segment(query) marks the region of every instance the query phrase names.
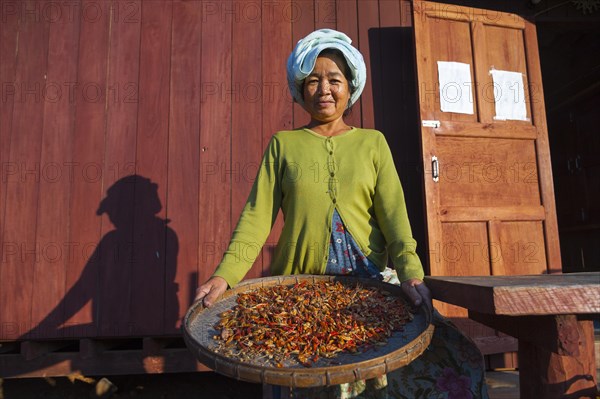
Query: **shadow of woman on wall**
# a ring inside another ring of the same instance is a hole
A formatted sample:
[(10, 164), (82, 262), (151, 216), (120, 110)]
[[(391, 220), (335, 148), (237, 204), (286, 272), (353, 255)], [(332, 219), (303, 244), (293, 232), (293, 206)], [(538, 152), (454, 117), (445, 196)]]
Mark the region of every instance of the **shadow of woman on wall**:
[[(64, 341), (85, 338), (104, 339), (102, 345), (112, 342), (126, 342), (125, 338), (137, 338), (139, 343), (141, 337), (154, 337), (175, 336), (179, 334), (177, 323), (179, 318), (178, 285), (175, 280), (177, 266), (178, 240), (175, 231), (168, 226), (169, 220), (156, 217), (162, 208), (158, 193), (158, 185), (149, 179), (139, 175), (131, 175), (120, 179), (108, 189), (96, 212), (98, 216), (106, 214), (115, 228), (104, 235), (87, 262), (79, 278), (55, 308), (35, 327), (19, 338), (35, 345), (36, 340), (46, 340), (50, 336)], [(85, 359), (85, 354), (82, 360), (72, 359), (71, 369), (84, 371), (95, 366), (93, 358)], [(43, 367), (44, 359), (38, 359), (33, 349), (29, 365), (33, 368)], [(139, 364), (130, 365), (129, 371), (145, 372), (144, 362), (136, 360)]]

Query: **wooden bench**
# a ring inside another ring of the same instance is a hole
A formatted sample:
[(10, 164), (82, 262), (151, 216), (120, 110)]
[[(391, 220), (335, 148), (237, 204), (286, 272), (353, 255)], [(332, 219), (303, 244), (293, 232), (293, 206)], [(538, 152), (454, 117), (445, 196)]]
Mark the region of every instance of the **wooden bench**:
[(470, 318), (518, 339), (518, 353), (520, 392), (520, 398), (596, 398), (598, 394), (594, 347), (594, 334), (593, 317), (600, 315), (600, 273), (574, 273), (565, 274), (514, 276), (475, 276), (449, 277), (443, 276), (425, 277), (425, 282), (431, 290), (434, 299), (460, 306), (468, 309)]

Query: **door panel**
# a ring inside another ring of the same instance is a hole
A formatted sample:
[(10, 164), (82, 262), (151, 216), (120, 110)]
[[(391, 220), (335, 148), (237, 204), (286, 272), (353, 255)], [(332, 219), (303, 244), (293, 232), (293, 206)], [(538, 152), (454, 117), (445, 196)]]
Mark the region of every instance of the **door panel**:
[(523, 274), (541, 274), (546, 273), (546, 259), (545, 255), (543, 229), (542, 222), (538, 221), (516, 221), (514, 222), (502, 222), (499, 226), (499, 246), (502, 250), (501, 256), (502, 256), (504, 270), (496, 274), (512, 275)]
[[(421, 133), (429, 254), (429, 274), (434, 275), (509, 275), (561, 272), (558, 237), (537, 43), (534, 25), (515, 15), (471, 8), (446, 5), (415, 0), (414, 5), (414, 26)], [(460, 112), (442, 112), (444, 88), (440, 81), (448, 82), (448, 77), (438, 65), (439, 61), (466, 64), (469, 69), (455, 81), (466, 86), (461, 93), (472, 103), (472, 114), (469, 105)], [(525, 117), (502, 112), (496, 97), (506, 100), (509, 107), (522, 107)], [(465, 318), (465, 310), (436, 303), (445, 315)], [(502, 86), (501, 77), (506, 77), (507, 85)]]
[[(436, 248), (430, 248), (430, 255), (439, 258), (434, 261), (439, 261), (441, 265), (440, 275), (458, 276), (465, 275), (484, 275), (488, 274), (489, 268), (489, 259), (488, 248), (479, 244), (487, 241), (487, 227), (485, 222), (449, 222), (441, 224), (443, 242)], [(467, 313), (466, 309), (443, 303), (439, 303), (436, 308), (444, 314), (451, 314), (455, 316), (467, 317)], [(468, 268), (465, 268), (464, 264), (468, 264)]]
[[(519, 72), (523, 74), (525, 94), (525, 104), (527, 108), (527, 116), (531, 119), (531, 108), (529, 102), (529, 86), (527, 83), (527, 71), (526, 62), (527, 56), (524, 45), (523, 36), (523, 30), (489, 25), (485, 25), (485, 31), (484, 33), (487, 52), (486, 55), (488, 66), (493, 69)], [(494, 109), (494, 103), (492, 90), (493, 84), (491, 77), (488, 72), (486, 81), (483, 82), (483, 86), (479, 85), (484, 91), (485, 98), (490, 108)], [(504, 122), (507, 123), (516, 123), (522, 125), (530, 125), (532, 122), (518, 121)]]
[[(482, 222), (466, 223), (462, 222), (458, 223), (442, 223), (442, 229), (444, 241), (442, 246), (436, 249), (441, 257), (445, 274), (450, 276), (471, 275), (486, 275), (489, 269), (488, 262), (488, 252), (487, 247), (481, 247), (476, 244), (487, 241), (487, 232), (486, 223)], [(466, 260), (469, 265), (468, 271), (462, 266)]]
[[(470, 42), (470, 30), (468, 22), (437, 19), (435, 21), (435, 36), (430, 45), (432, 53), (437, 55), (439, 61), (453, 61), (473, 65), (472, 53), (468, 47), (455, 46), (453, 41)], [(447, 120), (458, 121), (477, 121), (477, 115), (462, 114), (456, 113), (450, 113), (446, 115)], [(437, 82), (438, 78), (437, 68), (429, 68), (428, 82)], [(431, 93), (435, 95), (435, 103), (440, 104), (440, 92), (435, 86), (431, 86)], [(440, 118), (442, 113), (437, 106), (434, 113), (434, 118)], [(452, 90), (451, 86), (448, 90)], [(473, 95), (471, 90), (471, 96)]]
[(537, 175), (535, 148), (532, 140), (512, 140), (493, 138), (450, 137), (439, 137), (436, 141), (436, 154), (439, 160), (440, 175), (439, 179), (440, 207), (464, 206), (485, 207), (490, 207), (526, 205), (540, 205), (540, 198)]

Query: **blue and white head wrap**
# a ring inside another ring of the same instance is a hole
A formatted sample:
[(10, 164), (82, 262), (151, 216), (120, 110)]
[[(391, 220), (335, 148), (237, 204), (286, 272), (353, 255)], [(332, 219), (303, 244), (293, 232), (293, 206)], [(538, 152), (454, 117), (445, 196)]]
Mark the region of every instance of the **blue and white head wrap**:
[(352, 79), (349, 83), (352, 88), (352, 91), (349, 102), (349, 106), (355, 103), (360, 96), (364, 88), (366, 80), (366, 66), (362, 55), (356, 48), (351, 45), (352, 41), (346, 34), (332, 29), (321, 29), (311, 33), (307, 36), (299, 41), (289, 57), (287, 63), (287, 79), (290, 92), (295, 101), (303, 106), (303, 100), (302, 85), (306, 77), (311, 73), (314, 68), (317, 57), (324, 49), (337, 49), (343, 54), (350, 70)]

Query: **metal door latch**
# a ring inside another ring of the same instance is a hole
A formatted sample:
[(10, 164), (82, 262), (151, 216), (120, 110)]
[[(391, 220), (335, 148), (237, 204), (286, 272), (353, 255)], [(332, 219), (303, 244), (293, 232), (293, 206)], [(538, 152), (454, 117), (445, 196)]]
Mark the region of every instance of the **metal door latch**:
[(432, 156), (431, 158), (432, 168), (432, 178), (434, 182), (438, 182), (439, 180), (439, 164), (438, 159), (436, 156)]
[(425, 127), (439, 128), (440, 126), (440, 122), (436, 120), (423, 120), (422, 122), (422, 126)]

